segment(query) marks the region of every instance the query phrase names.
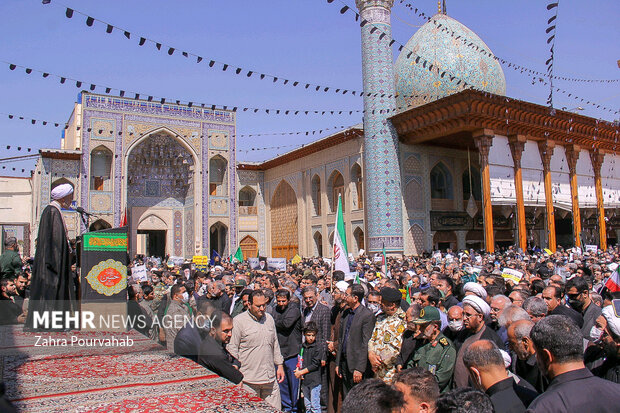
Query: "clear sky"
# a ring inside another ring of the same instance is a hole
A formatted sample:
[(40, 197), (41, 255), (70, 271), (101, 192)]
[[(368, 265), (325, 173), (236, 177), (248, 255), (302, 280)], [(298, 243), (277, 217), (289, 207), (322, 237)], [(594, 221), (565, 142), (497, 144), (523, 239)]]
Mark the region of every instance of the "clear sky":
[[(313, 91), (244, 75), (247, 70), (342, 89), (361, 90), (361, 70), (360, 31), (351, 11), (340, 15), (342, 3), (338, 0), (329, 5), (326, 0), (181, 0), (52, 0), (52, 4), (42, 5), (40, 0), (0, 0), (0, 60), (82, 80), (84, 90), (91, 83), (188, 101), (243, 107), (319, 110), (361, 110), (361, 97)], [(39, 74), (25, 74), (23, 69), (9, 70), (7, 64), (0, 62), (0, 158), (28, 154), (25, 149), (58, 148), (61, 129), (7, 118), (6, 113), (51, 121), (67, 122), (79, 90), (70, 82), (64, 85), (52, 77), (45, 79)], [(555, 52), (555, 75), (588, 79), (620, 79), (617, 61), (620, 57), (620, 3), (616, 0), (564, 1), (559, 4)], [(549, 55), (545, 31), (551, 13), (546, 10), (547, 1), (448, 0), (448, 14), (475, 31), (498, 57), (543, 72)], [(264, 113), (238, 112), (237, 134), (257, 134), (318, 130), (361, 123), (361, 114), (284, 116)], [(262, 161), (329, 134), (325, 132), (312, 135), (273, 135), (237, 138), (238, 159), (242, 161)], [(579, 83), (557, 80), (556, 86), (586, 99), (617, 110), (620, 106), (620, 83)], [(528, 76), (503, 65), (508, 96), (545, 105), (549, 91), (547, 87), (533, 83)], [(393, 38), (404, 44), (425, 21), (396, 0), (392, 16)], [(581, 106), (585, 115), (612, 121), (620, 117), (555, 93), (554, 107), (571, 109)], [(72, 19), (65, 18), (65, 6), (131, 31), (133, 39), (127, 40), (121, 32), (106, 33), (105, 26), (97, 22), (91, 27), (86, 26), (84, 17), (76, 13)], [(0, 175), (27, 176), (34, 165), (34, 160), (0, 164)], [(140, 34), (177, 48), (172, 57), (150, 44), (137, 46)], [(430, 0), (408, 1), (429, 16), (437, 12), (437, 2)], [(204, 56), (202, 64), (180, 56), (182, 50)], [(212, 59), (232, 65), (227, 72), (206, 63)], [(248, 149), (289, 145), (284, 148), (244, 152)], [(354, 0), (342, 0), (346, 4), (355, 9)], [(241, 75), (235, 75), (236, 66), (244, 69)]]

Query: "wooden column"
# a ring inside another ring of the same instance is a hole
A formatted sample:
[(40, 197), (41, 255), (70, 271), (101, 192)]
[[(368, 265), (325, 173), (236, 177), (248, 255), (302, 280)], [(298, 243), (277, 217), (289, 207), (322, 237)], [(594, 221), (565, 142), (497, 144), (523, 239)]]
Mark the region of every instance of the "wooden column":
[(555, 253), (556, 251), (556, 241), (555, 222), (552, 192), (552, 185), (550, 167), (550, 162), (554, 149), (554, 143), (549, 141), (538, 141), (539, 150), (543, 166), (544, 186), (546, 206), (546, 223), (548, 243), (548, 249)]
[(514, 135), (509, 137), (509, 144), (514, 164), (514, 178), (516, 202), (516, 212), (518, 236), (518, 247), (525, 251), (527, 250), (526, 223), (525, 216), (522, 175), (521, 162), (523, 152), (526, 140), (525, 136), (521, 135)]
[(581, 235), (581, 221), (578, 196), (578, 186), (576, 170), (576, 166), (580, 151), (580, 147), (573, 145), (569, 145), (565, 147), (566, 157), (569, 169), (570, 186), (571, 194), (572, 208), (573, 226), (574, 242), (576, 247), (582, 247), (580, 233)]
[(488, 130), (484, 130), (474, 134), (475, 144), (479, 151), (479, 155), (481, 171), (483, 203), (483, 210), (485, 247), (488, 252), (494, 253), (495, 248), (494, 239), (493, 220), (491, 199), (490, 180), (489, 162), (488, 160), (490, 147), (491, 147), (494, 134), (493, 131)]
[(591, 161), (595, 177), (595, 185), (597, 204), (597, 214), (599, 230), (599, 248), (604, 251), (607, 249), (607, 238), (605, 216), (603, 195), (602, 188), (601, 169), (604, 158), (604, 154), (597, 149), (595, 149), (590, 152)]

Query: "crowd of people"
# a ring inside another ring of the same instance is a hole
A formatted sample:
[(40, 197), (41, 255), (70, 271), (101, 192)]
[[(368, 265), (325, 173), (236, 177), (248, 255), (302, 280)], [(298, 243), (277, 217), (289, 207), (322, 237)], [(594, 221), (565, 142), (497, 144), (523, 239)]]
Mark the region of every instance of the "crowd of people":
[[(330, 265), (319, 258), (303, 259), (283, 270), (251, 269), (247, 262), (219, 261), (204, 271), (196, 271), (190, 264), (170, 267), (136, 259), (133, 264), (148, 266), (148, 281), (128, 279), (129, 314), (146, 316), (150, 321), (138, 331), (167, 347), (169, 351), (193, 360), (235, 384), (246, 385), (275, 408), (291, 412), (585, 412), (616, 412), (620, 404), (620, 295), (616, 287), (620, 247), (594, 252), (558, 248), (557, 252), (507, 250), (494, 254), (470, 251), (436, 253), (417, 257), (388, 257), (385, 263), (377, 264), (364, 255), (351, 264), (351, 272), (331, 271)], [(0, 315), (3, 323), (23, 322), (21, 302), (26, 294), (29, 274), (19, 271), (1, 279), (2, 300), (12, 301), (13, 313)], [(207, 322), (166, 325), (156, 321), (166, 316), (181, 316), (187, 320), (203, 319)]]

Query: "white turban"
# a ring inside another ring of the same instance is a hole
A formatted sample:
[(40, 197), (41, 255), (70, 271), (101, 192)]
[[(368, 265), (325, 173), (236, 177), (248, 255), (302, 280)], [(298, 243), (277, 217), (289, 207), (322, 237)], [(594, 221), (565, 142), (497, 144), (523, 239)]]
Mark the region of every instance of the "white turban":
[(485, 318), (489, 316), (490, 312), (490, 306), (481, 298), (475, 295), (467, 295), (463, 300), (463, 305), (467, 304), (473, 308), (479, 313), (483, 314)]
[(483, 286), (475, 282), (466, 282), (463, 288), (465, 292), (471, 292), (475, 294), (475, 295), (484, 299), (486, 299), (487, 295), (487, 293)]
[(345, 281), (338, 281), (335, 285), (338, 290), (343, 293), (345, 293), (349, 286), (349, 283)]
[(606, 320), (609, 328), (616, 336), (620, 336), (620, 317), (616, 316), (613, 305), (608, 305), (602, 309), (602, 314)]
[(70, 194), (72, 194), (74, 190), (72, 185), (68, 183), (67, 183), (56, 186), (51, 192), (51, 198), (54, 200), (58, 200), (63, 198)]

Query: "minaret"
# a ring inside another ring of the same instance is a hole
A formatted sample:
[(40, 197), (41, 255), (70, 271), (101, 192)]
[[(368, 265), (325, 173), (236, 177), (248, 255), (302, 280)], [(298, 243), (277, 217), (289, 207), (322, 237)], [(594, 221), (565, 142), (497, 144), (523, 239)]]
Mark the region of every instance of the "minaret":
[(364, 159), (366, 211), (367, 247), (369, 252), (381, 251), (383, 247), (389, 252), (402, 253), (404, 248), (403, 236), (402, 193), (399, 163), (399, 142), (395, 130), (386, 118), (395, 114), (395, 90), (392, 51), (390, 45), (392, 39), (390, 17), (394, 0), (355, 0), (362, 19), (368, 22), (361, 27), (362, 45), (362, 57), (364, 100)]

